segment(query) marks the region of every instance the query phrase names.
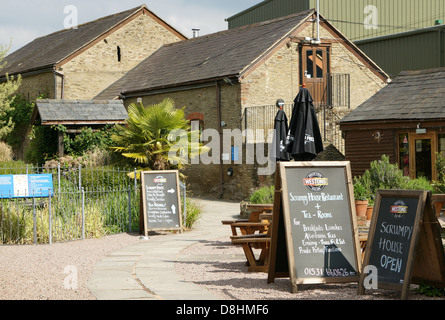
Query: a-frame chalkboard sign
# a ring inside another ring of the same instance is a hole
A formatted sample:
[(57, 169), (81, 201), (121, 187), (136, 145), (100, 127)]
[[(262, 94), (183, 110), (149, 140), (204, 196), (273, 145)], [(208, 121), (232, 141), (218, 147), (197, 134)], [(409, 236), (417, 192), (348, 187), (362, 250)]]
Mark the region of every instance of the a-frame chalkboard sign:
[(273, 282), (275, 278), (289, 277), (292, 285), (292, 292), (296, 292), (299, 284), (358, 282), (361, 264), (357, 225), (355, 211), (351, 173), (349, 162), (287, 162), (279, 164), (279, 169), (276, 173), (275, 193), (268, 277), (268, 283)]
[(149, 231), (162, 231), (177, 230), (182, 232), (182, 214), (179, 187), (179, 174), (177, 170), (171, 171), (149, 171), (141, 172), (141, 198), (142, 214), (144, 221), (144, 231), (146, 237)]
[[(441, 241), (440, 226), (431, 202), (431, 193), (427, 191), (401, 190), (379, 190), (376, 195), (376, 199), (368, 237), (363, 265), (363, 268), (367, 267), (367, 273), (361, 271), (358, 294), (365, 294), (365, 279), (368, 285), (381, 289), (401, 291), (401, 299), (409, 299), (410, 284), (423, 282), (440, 287), (445, 287), (445, 258), (444, 249)], [(371, 282), (377, 280), (377, 285)]]

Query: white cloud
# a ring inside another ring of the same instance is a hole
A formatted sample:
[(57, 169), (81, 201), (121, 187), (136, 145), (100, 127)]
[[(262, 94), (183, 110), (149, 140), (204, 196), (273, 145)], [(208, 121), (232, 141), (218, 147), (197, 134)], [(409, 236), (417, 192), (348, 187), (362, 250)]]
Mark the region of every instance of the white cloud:
[(261, 0), (227, 0), (223, 1), (217, 0), (129, 0), (123, 1), (117, 0), (21, 0), (2, 0), (2, 7), (0, 14), (0, 44), (9, 45), (11, 37), (13, 41), (10, 52), (14, 51), (36, 38), (62, 29), (65, 17), (64, 10), (65, 5), (75, 5), (78, 9), (78, 23), (84, 23), (115, 13), (130, 9), (141, 5), (145, 2), (150, 10), (187, 36), (191, 37), (193, 28), (201, 28), (201, 35), (227, 29), (227, 23), (225, 19), (249, 7), (261, 2)]

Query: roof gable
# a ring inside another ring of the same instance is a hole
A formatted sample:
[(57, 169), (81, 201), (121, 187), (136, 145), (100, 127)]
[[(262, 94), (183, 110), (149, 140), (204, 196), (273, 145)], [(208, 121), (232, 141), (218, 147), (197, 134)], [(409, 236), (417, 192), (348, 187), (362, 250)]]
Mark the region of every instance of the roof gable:
[[(179, 42), (165, 45), (130, 71), (126, 75), (99, 94), (95, 99), (113, 99), (122, 94), (128, 96), (138, 95), (144, 92), (153, 91), (193, 84), (203, 83), (228, 78), (242, 78), (257, 66), (267, 59), (268, 55), (285, 43), (291, 36), (295, 36), (305, 27), (307, 22), (313, 17), (316, 11), (312, 9), (284, 17), (249, 25)], [(344, 45), (378, 76), (384, 81), (388, 81), (388, 76), (362, 52), (320, 15), (322, 21), (334, 37), (344, 39)]]
[[(166, 25), (166, 23), (149, 11), (145, 5), (138, 7), (82, 24), (76, 28), (66, 29), (38, 38), (23, 47), (12, 53), (5, 58), (6, 66), (1, 70), (1, 74), (9, 73), (10, 75), (43, 69), (52, 68), (57, 64), (65, 61), (75, 53), (88, 47), (103, 35), (117, 28), (125, 22), (145, 12), (150, 14)], [(172, 28), (170, 29), (178, 34), (181, 34)]]
[(162, 88), (200, 82), (210, 81), (227, 77), (239, 77), (255, 62), (278, 43), (284, 39), (313, 14), (315, 10), (308, 10), (300, 13), (277, 19), (215, 33), (187, 40), (165, 45), (130, 71), (123, 77), (96, 97), (98, 99), (105, 99), (115, 98), (120, 92), (124, 93)]
[(397, 78), (341, 120), (341, 124), (345, 124), (364, 121), (399, 120), (438, 119), (445, 119), (445, 68), (434, 69), (415, 71), (407, 71), (401, 72)]

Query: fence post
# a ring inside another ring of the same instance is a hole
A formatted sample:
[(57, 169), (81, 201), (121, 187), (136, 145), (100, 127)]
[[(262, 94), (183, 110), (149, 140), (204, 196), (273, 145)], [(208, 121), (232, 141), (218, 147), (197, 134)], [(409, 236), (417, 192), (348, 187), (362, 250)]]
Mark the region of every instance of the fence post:
[(81, 165), (79, 162), (79, 171), (78, 169), (79, 175), (78, 179), (79, 183), (79, 190), (81, 190), (82, 186), (81, 171)]
[(134, 172), (134, 187), (136, 193), (137, 190), (137, 170), (135, 167)]
[(85, 239), (85, 191), (83, 187), (82, 186), (81, 190), (82, 212), (82, 239)]
[(58, 192), (60, 195), (61, 189), (61, 184), (60, 186), (61, 180), (61, 173), (60, 162), (58, 162), (58, 166), (57, 168), (58, 174), (57, 172), (58, 176)]
[(132, 231), (132, 218), (131, 201), (131, 186), (128, 186), (128, 208), (129, 218), (128, 223), (129, 221), (129, 233), (133, 232)]
[(187, 211), (186, 206), (186, 184), (181, 181), (180, 182), (180, 188), (184, 189), (183, 190), (183, 209), (182, 207), (183, 215), (183, 225), (186, 226)]
[(37, 219), (36, 214), (35, 201), (35, 197), (32, 197), (33, 216), (33, 243), (36, 244), (37, 244)]
[(49, 243), (51, 246), (52, 242), (52, 216), (51, 199), (51, 190), (49, 187), (49, 201), (48, 205), (49, 217)]

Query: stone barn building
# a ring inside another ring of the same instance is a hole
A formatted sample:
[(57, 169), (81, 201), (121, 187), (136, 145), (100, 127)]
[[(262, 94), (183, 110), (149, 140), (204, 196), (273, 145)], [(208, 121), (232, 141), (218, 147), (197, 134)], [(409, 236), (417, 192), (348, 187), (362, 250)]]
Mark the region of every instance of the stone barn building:
[[(24, 96), (26, 100), (33, 101), (39, 97), (54, 100), (69, 100), (74, 109), (78, 100), (83, 101), (76, 106), (80, 109), (85, 107), (84, 101), (89, 100), (120, 78), (139, 63), (165, 44), (186, 39), (186, 37), (151, 11), (144, 5), (77, 26), (77, 28), (66, 29), (38, 38), (4, 58), (7, 64), (1, 69), (0, 82), (5, 80), (5, 74), (22, 76), (22, 83), (17, 93)], [(14, 149), (14, 154), (22, 160), (28, 140), (24, 138), (22, 144)], [(108, 118), (100, 115), (99, 123), (108, 122)], [(83, 118), (69, 120), (81, 123)], [(110, 104), (108, 108), (113, 108), (115, 104)], [(69, 113), (70, 118), (77, 113)], [(52, 105), (60, 105), (57, 101)]]
[(23, 81), (18, 93), (32, 100), (43, 94), (47, 99), (90, 100), (111, 84), (120, 78), (164, 44), (186, 39), (187, 38), (152, 12), (144, 5), (136, 8), (101, 18), (97, 20), (80, 25), (76, 28), (62, 30), (36, 39), (30, 43), (5, 57), (7, 64), (1, 71), (3, 76), (7, 73), (11, 75), (21, 74)]
[[(320, 115), (329, 113), (333, 121), (326, 118), (322, 119), (322, 128), (337, 127), (335, 122), (387, 85), (388, 77), (381, 69), (325, 19), (321, 16), (318, 29), (315, 10), (308, 10), (297, 14), (165, 45), (95, 97), (100, 100), (122, 99), (126, 105), (139, 101), (146, 105), (155, 104), (166, 98), (172, 98), (178, 107), (185, 107), (189, 120), (199, 121), (201, 129), (213, 129), (217, 134), (210, 138), (220, 142), (212, 141), (212, 156), (218, 153), (218, 159), (210, 164), (201, 162), (188, 167), (185, 173), (193, 191), (204, 196), (216, 196), (234, 199), (245, 199), (252, 190), (264, 184), (273, 185), (273, 171), (264, 168), (271, 164), (267, 161), (267, 150), (263, 152), (264, 143), (269, 129), (273, 129), (273, 122), (276, 112), (275, 101), (281, 97), (289, 106), (299, 91), (300, 85), (305, 84), (311, 90)], [(231, 138), (223, 147), (223, 138), (232, 133), (246, 132), (252, 128), (253, 136), (245, 135), (241, 144)], [(273, 115), (267, 118), (263, 115), (266, 109)], [(346, 79), (342, 85), (338, 79)]]

